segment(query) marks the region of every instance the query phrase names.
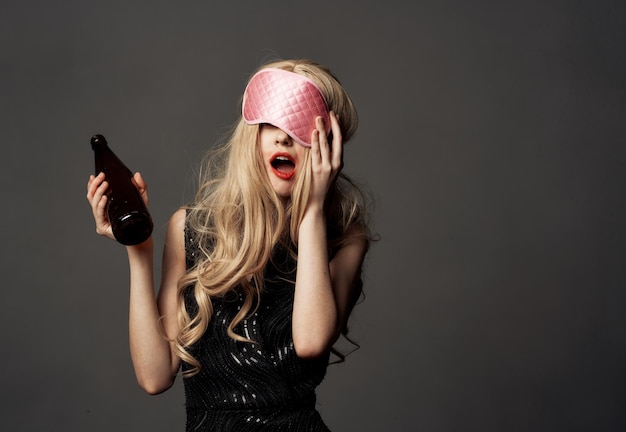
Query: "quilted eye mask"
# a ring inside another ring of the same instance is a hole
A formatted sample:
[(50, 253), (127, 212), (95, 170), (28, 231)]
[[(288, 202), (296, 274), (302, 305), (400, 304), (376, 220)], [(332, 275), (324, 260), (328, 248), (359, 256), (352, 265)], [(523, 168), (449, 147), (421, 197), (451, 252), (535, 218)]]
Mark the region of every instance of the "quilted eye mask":
[(281, 129), (297, 142), (306, 147), (311, 147), (311, 135), (315, 127), (315, 119), (319, 116), (323, 117), (327, 135), (330, 131), (330, 122), (328, 106), (319, 88), (312, 80), (296, 73), (274, 68), (266, 68), (253, 75), (244, 92), (242, 108), (243, 119), (249, 124), (268, 123)]

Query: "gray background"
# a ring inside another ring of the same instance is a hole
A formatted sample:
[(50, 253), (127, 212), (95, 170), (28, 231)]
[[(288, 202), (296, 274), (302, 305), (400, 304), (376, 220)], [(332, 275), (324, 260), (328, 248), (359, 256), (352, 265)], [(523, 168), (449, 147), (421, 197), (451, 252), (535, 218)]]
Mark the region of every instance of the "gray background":
[(319, 391), (319, 409), (333, 431), (622, 431), (626, 429), (625, 212), (626, 8), (622, 1), (394, 1), (377, 2), (337, 1), (55, 1), (3, 0), (0, 4), (0, 85), (2, 273), (0, 339), (2, 343), (0, 425), (6, 431), (172, 431), (184, 429), (184, 401), (181, 380), (163, 396), (145, 396), (135, 383), (127, 347), (127, 265), (123, 246), (96, 237), (84, 189), (94, 162), (88, 139), (95, 133), (105, 133), (116, 153), (149, 181), (157, 244), (161, 244), (168, 216), (192, 194), (198, 159), (236, 119), (239, 99), (248, 74), (268, 58), (310, 57), (331, 67), (354, 98), (361, 114), (362, 128), (346, 150), (346, 171), (375, 194), (374, 228), (382, 237), (367, 259), (366, 298), (352, 318), (352, 334), (363, 345), (343, 365), (332, 366)]

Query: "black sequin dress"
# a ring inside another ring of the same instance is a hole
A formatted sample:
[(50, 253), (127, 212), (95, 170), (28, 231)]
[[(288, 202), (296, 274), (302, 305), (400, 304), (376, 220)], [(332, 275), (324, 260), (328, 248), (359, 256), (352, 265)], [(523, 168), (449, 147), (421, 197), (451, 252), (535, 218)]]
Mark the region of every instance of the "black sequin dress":
[[(329, 360), (328, 356), (312, 359), (301, 359), (295, 353), (291, 329), (294, 294), (295, 262), (286, 252), (277, 252), (265, 269), (264, 288), (257, 311), (235, 327), (235, 332), (254, 341), (255, 343), (234, 341), (227, 333), (227, 327), (244, 302), (242, 296), (234, 292), (232, 297), (212, 299), (214, 314), (206, 332), (193, 348), (192, 354), (202, 365), (200, 373), (184, 379), (187, 419), (186, 431), (235, 431), (239, 432), (268, 431), (329, 431), (315, 407), (316, 400), (315, 389), (323, 380)], [(187, 267), (194, 264), (197, 247), (191, 235), (186, 230)], [(195, 302), (189, 289), (186, 299), (187, 306), (193, 310)], [(183, 362), (182, 367), (183, 371), (191, 369), (189, 365)]]

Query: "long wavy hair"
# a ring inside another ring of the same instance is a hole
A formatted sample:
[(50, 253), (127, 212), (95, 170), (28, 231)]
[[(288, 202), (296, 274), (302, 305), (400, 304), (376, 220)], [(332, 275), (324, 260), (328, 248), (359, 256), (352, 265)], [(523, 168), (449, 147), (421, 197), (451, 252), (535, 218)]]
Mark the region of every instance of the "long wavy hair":
[[(187, 230), (191, 231), (199, 249), (195, 264), (179, 282), (178, 297), (178, 320), (180, 332), (175, 341), (176, 354), (192, 367), (184, 375), (189, 376), (199, 372), (200, 364), (191, 353), (191, 348), (204, 335), (213, 314), (212, 298), (219, 298), (236, 289), (243, 294), (244, 302), (240, 310), (228, 326), (228, 335), (238, 341), (253, 342), (235, 332), (235, 326), (252, 312), (263, 289), (263, 270), (270, 259), (275, 246), (280, 243), (296, 257), (298, 231), (310, 193), (311, 181), (310, 169), (297, 170), (296, 176), (290, 199), (282, 199), (274, 192), (262, 160), (259, 142), (260, 125), (248, 125), (240, 117), (228, 139), (220, 148), (208, 152), (200, 170), (199, 187), (193, 204), (187, 207)], [(353, 236), (361, 236), (369, 240), (370, 236), (365, 219), (364, 196), (356, 185), (341, 172), (329, 191), (325, 205), (329, 249), (331, 253)], [(262, 67), (280, 68), (306, 76), (316, 82), (325, 96), (330, 109), (338, 115), (344, 144), (355, 134), (358, 124), (358, 115), (352, 101), (339, 82), (326, 67), (309, 60), (286, 60), (269, 63)], [(191, 289), (195, 304), (191, 312), (185, 299), (189, 294)], [(310, 151), (306, 150), (303, 164), (310, 167)], [(359, 277), (359, 286), (352, 307), (362, 292)]]

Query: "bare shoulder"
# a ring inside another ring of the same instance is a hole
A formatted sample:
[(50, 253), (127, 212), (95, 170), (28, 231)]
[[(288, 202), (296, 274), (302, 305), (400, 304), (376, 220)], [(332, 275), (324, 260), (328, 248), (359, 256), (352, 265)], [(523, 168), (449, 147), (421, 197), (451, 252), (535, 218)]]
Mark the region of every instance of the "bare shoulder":
[(172, 265), (176, 265), (179, 267), (184, 267), (184, 259), (185, 255), (184, 250), (185, 246), (184, 233), (185, 227), (186, 211), (184, 208), (180, 208), (172, 214), (169, 221), (164, 249), (164, 264)]
[(173, 246), (177, 249), (184, 248), (184, 235), (186, 219), (186, 209), (181, 207), (172, 214), (169, 221), (168, 225), (166, 243), (167, 241), (166, 248), (168, 244)]
[(342, 269), (352, 273), (358, 273), (363, 262), (369, 246), (369, 242), (366, 237), (357, 235), (349, 237), (339, 248), (335, 253), (333, 258), (331, 261), (331, 265), (336, 266), (340, 269)]
[(369, 238), (366, 231), (355, 226), (347, 235), (345, 240), (335, 253), (329, 264), (330, 274), (338, 312), (338, 331), (344, 329), (351, 311), (355, 304), (361, 291), (362, 282), (361, 277), (362, 266), (369, 246)]
[(178, 231), (183, 231), (185, 226), (186, 214), (187, 212), (185, 208), (181, 207), (173, 213), (171, 217), (170, 216), (169, 227), (170, 229), (174, 228)]
[(343, 280), (344, 289), (351, 289), (355, 281), (359, 279), (362, 264), (369, 247), (369, 236), (367, 230), (360, 226), (353, 226), (345, 234), (345, 239), (335, 252), (330, 264), (330, 269), (333, 279)]
[(344, 233), (345, 239), (337, 251), (335, 256), (340, 255), (351, 255), (353, 260), (359, 263), (363, 261), (366, 254), (369, 248), (370, 240), (370, 236), (367, 228), (361, 225), (353, 225)]
[[(176, 297), (178, 282), (186, 271), (186, 260), (184, 232), (186, 209), (180, 209), (173, 213), (169, 221), (166, 238), (163, 251), (161, 287), (159, 294), (159, 308), (164, 315), (175, 316), (176, 304)], [(176, 327), (172, 321), (169, 335), (176, 334)]]

